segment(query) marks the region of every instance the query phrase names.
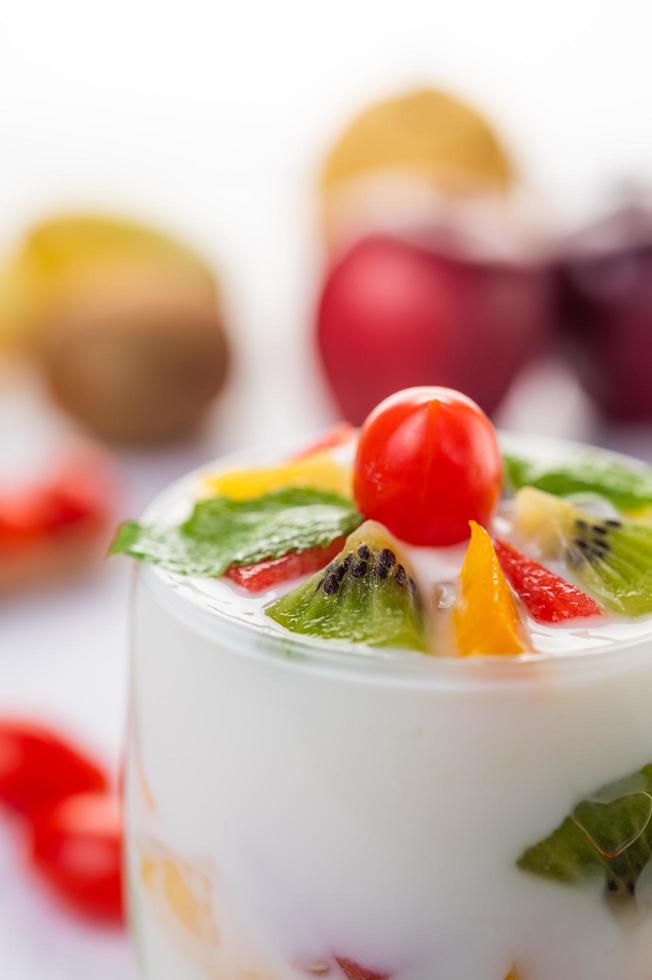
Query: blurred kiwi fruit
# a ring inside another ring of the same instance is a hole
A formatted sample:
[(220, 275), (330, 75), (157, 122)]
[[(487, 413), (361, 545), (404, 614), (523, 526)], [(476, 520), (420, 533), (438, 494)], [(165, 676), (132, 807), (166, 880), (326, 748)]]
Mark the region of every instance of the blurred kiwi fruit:
[(5, 334), (42, 366), (49, 389), (58, 403), (100, 438), (121, 442), (148, 443), (181, 438), (192, 432), (223, 385), (228, 371), (228, 348), (216, 279), (211, 269), (192, 249), (159, 231), (132, 222), (101, 215), (70, 214), (53, 217), (34, 228), (17, 251), (3, 279)]

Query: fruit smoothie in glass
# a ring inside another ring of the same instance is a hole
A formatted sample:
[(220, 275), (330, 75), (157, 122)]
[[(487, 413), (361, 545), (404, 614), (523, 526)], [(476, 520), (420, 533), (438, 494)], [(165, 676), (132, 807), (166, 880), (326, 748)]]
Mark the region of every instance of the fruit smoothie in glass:
[(140, 560), (133, 600), (130, 746), (127, 779), (127, 850), (130, 914), (143, 979), (177, 980), (651, 980), (652, 965), (652, 471), (634, 461), (586, 447), (527, 438), (500, 438), (474, 402), (445, 388), (402, 391), (377, 407), (358, 433), (343, 426), (310, 451), (220, 462), (185, 478), (158, 498), (142, 519), (122, 526), (113, 549)]

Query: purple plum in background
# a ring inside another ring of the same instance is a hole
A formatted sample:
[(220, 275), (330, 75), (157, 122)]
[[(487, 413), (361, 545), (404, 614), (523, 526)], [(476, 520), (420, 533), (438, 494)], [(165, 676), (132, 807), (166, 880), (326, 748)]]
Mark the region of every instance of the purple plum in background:
[(319, 350), (328, 380), (345, 419), (359, 425), (374, 405), (394, 391), (416, 385), (443, 385), (464, 391), (490, 413), (495, 411), (521, 367), (540, 349), (549, 329), (551, 306), (550, 277), (538, 266), (450, 256), (424, 242), (375, 234), (358, 242), (328, 273), (319, 303), (317, 329)]
[(559, 265), (560, 297), (560, 327), (584, 387), (607, 416), (624, 421), (648, 421), (652, 419), (652, 210), (642, 207), (628, 207), (595, 224), (567, 243)]

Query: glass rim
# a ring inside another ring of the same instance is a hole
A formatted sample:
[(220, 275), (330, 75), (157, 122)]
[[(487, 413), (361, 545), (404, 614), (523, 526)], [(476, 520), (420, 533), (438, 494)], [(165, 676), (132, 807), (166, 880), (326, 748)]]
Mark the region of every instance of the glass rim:
[[(542, 667), (571, 676), (585, 676), (590, 668), (616, 670), (642, 656), (652, 656), (652, 622), (649, 633), (580, 650), (557, 653), (546, 651), (507, 655), (444, 656), (397, 648), (365, 647), (351, 642), (332, 640), (284, 631), (273, 624), (248, 623), (243, 618), (211, 605), (189, 577), (176, 574), (153, 564), (136, 562), (138, 577), (152, 592), (164, 605), (189, 627), (203, 633), (216, 643), (226, 638), (249, 654), (272, 656), (293, 665), (311, 665), (322, 670), (400, 682), (426, 684), (447, 681), (452, 683), (527, 682), (540, 677)], [(251, 466), (252, 455), (262, 462), (276, 461), (285, 450), (292, 452), (297, 446), (266, 447), (227, 454), (194, 469), (171, 483), (152, 500), (143, 513), (143, 519), (152, 520), (165, 511), (167, 502), (183, 497), (183, 487), (194, 488), (203, 475), (248, 462)], [(565, 439), (500, 431), (498, 436), (512, 446), (527, 445), (532, 455), (532, 443), (566, 451), (595, 449), (611, 457), (636, 465), (644, 465), (642, 461), (618, 452)]]

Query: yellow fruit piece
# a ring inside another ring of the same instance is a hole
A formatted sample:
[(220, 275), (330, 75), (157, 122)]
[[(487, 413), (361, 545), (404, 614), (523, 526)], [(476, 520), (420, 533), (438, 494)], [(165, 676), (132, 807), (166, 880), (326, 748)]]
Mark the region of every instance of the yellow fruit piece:
[(529, 544), (538, 546), (538, 558), (554, 558), (564, 554), (570, 537), (573, 523), (577, 516), (577, 510), (566, 500), (531, 487), (525, 487), (518, 491), (514, 500), (514, 529), (527, 540)]
[(471, 536), (460, 575), (461, 593), (459, 602), (454, 612), (454, 621), (456, 640), (460, 655), (516, 655), (528, 650), (524, 627), (515, 600), (502, 570), (489, 534), (477, 522), (471, 521)]
[(145, 855), (141, 861), (141, 879), (145, 888), (164, 908), (167, 914), (191, 936), (203, 943), (214, 945), (219, 944), (219, 936), (214, 918), (211, 883), (205, 874), (187, 862), (182, 862), (168, 855)]
[(357, 116), (345, 130), (329, 154), (322, 171), (322, 188), (327, 190), (346, 180), (381, 170), (414, 171), (446, 191), (455, 193), (482, 190), (506, 190), (513, 181), (512, 166), (505, 151), (490, 126), (476, 110), (448, 93), (436, 89), (424, 88), (406, 92), (371, 105)]
[(238, 500), (250, 499), (269, 492), (290, 487), (310, 487), (334, 492), (346, 496), (351, 496), (351, 469), (339, 463), (328, 453), (316, 453), (308, 457), (278, 466), (238, 470), (206, 477), (204, 483), (206, 489), (210, 494), (226, 496)]

